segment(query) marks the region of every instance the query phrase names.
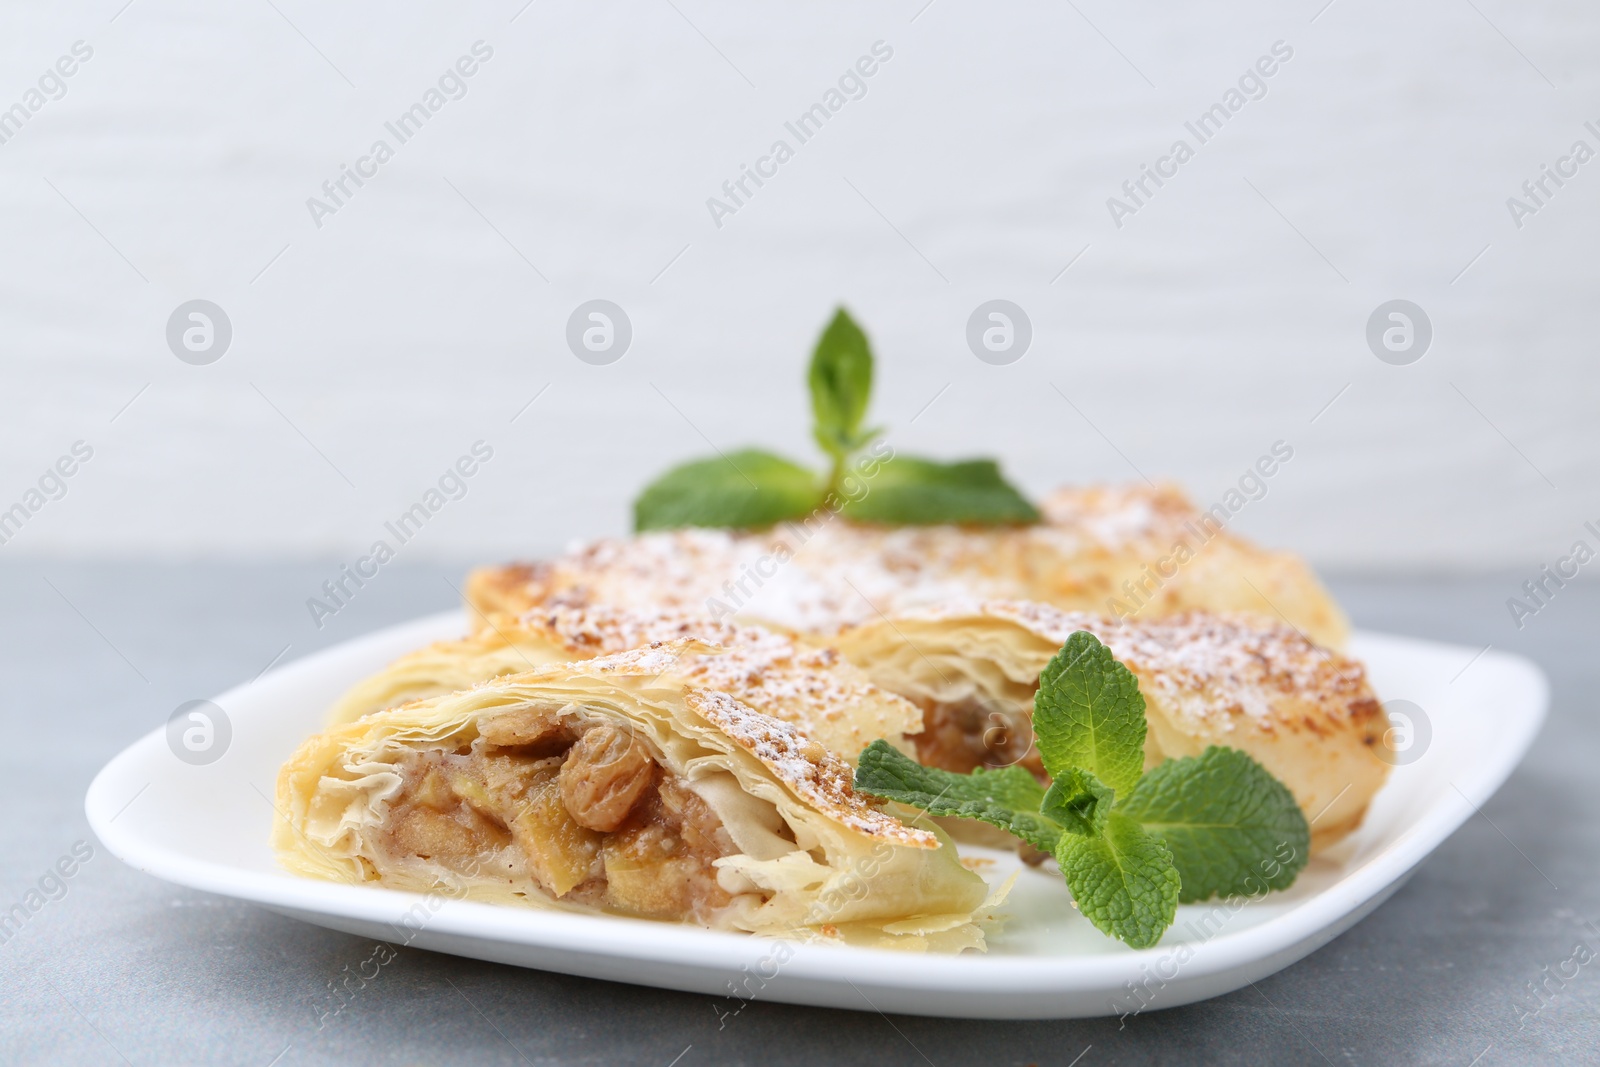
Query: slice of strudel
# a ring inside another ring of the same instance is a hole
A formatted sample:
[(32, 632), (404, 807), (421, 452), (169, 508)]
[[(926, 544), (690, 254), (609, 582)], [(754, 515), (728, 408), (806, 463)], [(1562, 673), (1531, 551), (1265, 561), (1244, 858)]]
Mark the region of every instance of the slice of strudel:
[(1317, 646), (1286, 625), (1243, 614), (1192, 613), (1157, 620), (1116, 623), (1100, 617), (1020, 602), (968, 602), (897, 614), (837, 633), (830, 641), (877, 684), (911, 699), (924, 710), (924, 729), (913, 739), (921, 763), (956, 771), (1019, 764), (1043, 775), (1030, 720), (1040, 672), (1075, 630), (1090, 631), (1137, 676), (1149, 723), (1144, 755), (1147, 770), (1166, 759), (1200, 755), (1211, 744), (1247, 752), (1291, 790), (1311, 826), (1313, 848), (1331, 844), (1358, 826), (1390, 767), (1381, 755), (1389, 723), (1359, 662)]
[(850, 767), (796, 727), (694, 680), (700, 661), (738, 654), (693, 641), (681, 641), (503, 676), (475, 688), (411, 703), (331, 728), (305, 742), (280, 772), (274, 844), (285, 867), (302, 875), (423, 892), (443, 890), (472, 899), (681, 922), (728, 930), (906, 948), (981, 948), (986, 885), (960, 863), (954, 847), (935, 826), (904, 823), (852, 792)]
[(1174, 486), (1064, 489), (1042, 503), (1043, 521), (1034, 525), (991, 527), (892, 527), (856, 524), (823, 511), (806, 520), (757, 531), (690, 529), (595, 541), (549, 561), (479, 569), (469, 579), (467, 598), (479, 615), (516, 614), (554, 603), (610, 605), (648, 610), (672, 608), (755, 621), (796, 633), (823, 635), (891, 613), (958, 598), (1030, 600), (1115, 618), (1155, 619), (1192, 610), (1241, 611), (1284, 620), (1327, 648), (1342, 647), (1349, 629), (1343, 614), (1304, 561), (1291, 554), (1263, 550), (1230, 532), (1224, 516), (1200, 510)]

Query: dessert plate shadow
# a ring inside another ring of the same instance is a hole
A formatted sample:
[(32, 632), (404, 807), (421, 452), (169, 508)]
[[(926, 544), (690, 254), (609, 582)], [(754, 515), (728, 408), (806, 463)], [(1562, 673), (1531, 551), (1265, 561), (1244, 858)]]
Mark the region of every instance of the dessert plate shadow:
[[(831, 945), (796, 944), (642, 920), (523, 909), (299, 878), (280, 871), (268, 844), (277, 770), (300, 741), (320, 727), (325, 709), (349, 685), (426, 642), (461, 635), (462, 615), (450, 612), (395, 626), (307, 657), (213, 698), (229, 725), (214, 736), (222, 755), (203, 766), (179, 760), (162, 729), (137, 740), (102, 769), (87, 792), (86, 815), (104, 845), (127, 864), (167, 881), (254, 903), (310, 923), (387, 942), (550, 971), (698, 993), (849, 1009), (942, 1016), (1026, 1019), (1102, 1016), (1181, 1005), (1229, 992), (1290, 966), (1373, 911), (1508, 778), (1537, 734), (1548, 704), (1548, 684), (1536, 665), (1520, 657), (1491, 650), (1472, 662), (1475, 649), (1375, 633), (1358, 633), (1349, 650), (1365, 662), (1381, 699), (1407, 701), (1409, 744), (1358, 832), (1310, 862), (1292, 889), (1259, 900), (1185, 905), (1160, 945), (1137, 952), (1101, 935), (1073, 909), (1065, 885), (1053, 870), (1022, 869), (985, 954), (918, 955)], [(986, 880), (998, 883), (1020, 867), (1009, 853), (962, 846)]]

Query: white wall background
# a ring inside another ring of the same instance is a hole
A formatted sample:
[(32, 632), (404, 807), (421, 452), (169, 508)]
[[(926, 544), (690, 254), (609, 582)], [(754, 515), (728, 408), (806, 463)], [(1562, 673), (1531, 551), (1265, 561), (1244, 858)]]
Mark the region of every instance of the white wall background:
[[(0, 107), (8, 106), (80, 38), (95, 55), (0, 151), (0, 508), (16, 500), (75, 439), (91, 442), (95, 456), (0, 554), (346, 555), (361, 550), (478, 438), (496, 457), (405, 551), (418, 558), (521, 555), (625, 527), (632, 493), (670, 461), (749, 442), (811, 456), (801, 375), (813, 336), (841, 299), (867, 324), (881, 359), (876, 413), (899, 448), (942, 455), (995, 454), (1034, 493), (1066, 481), (1172, 476), (1210, 499), (1280, 437), (1297, 453), (1239, 528), (1333, 566), (1521, 566), (1555, 558), (1600, 514), (1596, 269), (1600, 160), (1588, 165), (1518, 230), (1504, 203), (1519, 187), (1600, 121), (1600, 21), (1589, 4), (1460, 0), (1213, 3), (811, 4), (500, 2), (421, 5), (99, 0), (84, 4), (8, 3), (0, 12)], [(304, 204), (479, 38), (495, 49), (463, 99), (450, 103), (319, 231)], [(1295, 57), (1144, 209), (1116, 229), (1104, 203), (1281, 38)], [(880, 39), (894, 58), (743, 210), (716, 229), (704, 203)], [(592, 296), (617, 301), (634, 322), (633, 348), (611, 367), (580, 363), (562, 340), (568, 313)], [(971, 309), (994, 296), (1017, 301), (1033, 319), (1033, 349), (1008, 368), (980, 364), (963, 340)], [(1421, 303), (1437, 331), (1431, 351), (1411, 367), (1381, 364), (1363, 340), (1368, 313), (1395, 296)], [(233, 320), (233, 347), (210, 367), (181, 364), (163, 338), (173, 307), (197, 296), (218, 302)]]

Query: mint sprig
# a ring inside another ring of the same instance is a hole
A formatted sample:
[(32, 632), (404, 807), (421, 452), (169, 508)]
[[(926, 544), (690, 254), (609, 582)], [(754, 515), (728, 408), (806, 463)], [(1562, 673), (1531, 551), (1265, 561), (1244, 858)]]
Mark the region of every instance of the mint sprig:
[(853, 319), (841, 307), (819, 338), (807, 374), (813, 414), (813, 437), (831, 461), (825, 476), (769, 451), (746, 449), (678, 465), (651, 482), (633, 503), (636, 531), (694, 526), (749, 528), (802, 518), (824, 506), (853, 520), (898, 525), (1032, 523), (1040, 514), (1002, 475), (993, 460), (969, 460), (948, 463), (894, 454), (885, 446), (874, 446), (883, 430), (863, 427), (872, 392), (874, 362), (868, 338)]
[(974, 818), (1002, 828), (1054, 857), (1081, 912), (1101, 931), (1139, 949), (1155, 945), (1174, 920), (1178, 903), (1288, 888), (1309, 857), (1309, 828), (1290, 791), (1245, 752), (1213, 746), (1198, 757), (1169, 760), (1144, 774), (1145, 704), (1135, 676), (1089, 632), (1075, 632), (1042, 673), (1034, 707), (1035, 744), (1051, 781), (1046, 789), (1019, 767), (960, 774), (921, 766), (882, 740), (860, 754), (854, 788), (941, 816)]

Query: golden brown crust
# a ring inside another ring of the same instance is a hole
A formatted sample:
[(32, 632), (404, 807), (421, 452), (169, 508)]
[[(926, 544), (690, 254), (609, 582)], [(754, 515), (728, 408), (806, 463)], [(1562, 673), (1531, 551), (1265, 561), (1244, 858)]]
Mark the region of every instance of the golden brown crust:
[(533, 608), (517, 619), (500, 618), (501, 627), (515, 626), (530, 634), (536, 633), (552, 645), (571, 653), (573, 659), (637, 648), (663, 641), (694, 639), (723, 646), (771, 649), (790, 644), (781, 637), (760, 629), (713, 620), (702, 614), (676, 610), (632, 610), (604, 605), (580, 607), (558, 604)]
[(780, 718), (817, 737), (848, 746), (842, 752), (849, 757), (880, 737), (896, 737), (917, 726), (917, 711), (904, 700), (873, 685), (832, 648), (802, 648), (783, 635), (757, 627), (735, 625), (680, 611), (647, 612), (597, 608), (558, 607), (530, 612), (523, 625), (540, 628), (565, 643), (574, 656), (616, 652), (655, 643), (688, 639), (722, 648), (721, 654), (695, 656), (679, 667), (685, 678), (706, 689), (717, 690)]
[(1306, 565), (1293, 555), (1264, 551), (1223, 529), (1171, 485), (1063, 489), (1046, 499), (1040, 524), (1014, 527), (881, 527), (822, 516), (758, 531), (691, 529), (593, 541), (549, 562), (480, 569), (469, 579), (468, 601), (478, 612), (525, 612), (540, 606), (602, 604), (645, 610), (668, 608), (724, 617), (736, 615), (789, 631), (823, 635), (894, 612), (959, 597), (1042, 601), (1066, 610), (1153, 619), (1190, 610), (1246, 611), (1286, 619), (1313, 639), (1332, 648), (1343, 644), (1348, 627), (1341, 613)]
[(1190, 612), (1158, 619), (1120, 624), (1089, 613), (1059, 611), (1047, 605), (1028, 602), (988, 601), (945, 605), (907, 615), (930, 620), (979, 615), (1012, 620), (1059, 647), (1079, 629), (1093, 633), (1124, 664), (1173, 701), (1193, 699), (1192, 713), (1200, 717), (1245, 716), (1264, 731), (1309, 732), (1321, 738), (1344, 732), (1352, 724), (1369, 724), (1373, 745), (1383, 730), (1377, 725), (1381, 712), (1360, 662), (1316, 645), (1289, 626), (1245, 614)]
[[(529, 599), (540, 567), (534, 564), (514, 563), (499, 567), (474, 569), (468, 574), (465, 591), (465, 599), (481, 616), (506, 615), (518, 615), (530, 607)], [(475, 625), (482, 625), (483, 619), (474, 619)]]
[(694, 685), (726, 692), (743, 703), (789, 722), (849, 758), (880, 737), (896, 742), (919, 724), (918, 710), (900, 697), (872, 685), (862, 673), (832, 649), (806, 647), (781, 634), (760, 628), (715, 621), (701, 614), (678, 610), (646, 611), (597, 606), (579, 607), (557, 605), (538, 608), (519, 618), (502, 614), (485, 616), (486, 628), (468, 639), (437, 643), (396, 661), (378, 675), (363, 681), (334, 707), (333, 721), (348, 721), (404, 699), (432, 696), (501, 676), (537, 669), (547, 664), (606, 657), (636, 649), (693, 647), (701, 651), (672, 666)]

